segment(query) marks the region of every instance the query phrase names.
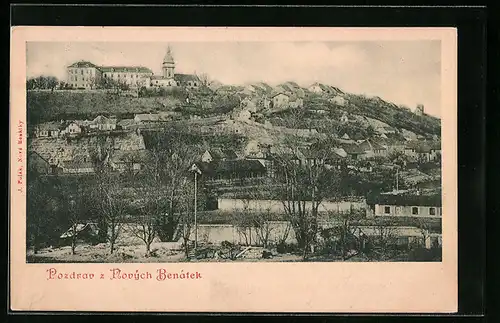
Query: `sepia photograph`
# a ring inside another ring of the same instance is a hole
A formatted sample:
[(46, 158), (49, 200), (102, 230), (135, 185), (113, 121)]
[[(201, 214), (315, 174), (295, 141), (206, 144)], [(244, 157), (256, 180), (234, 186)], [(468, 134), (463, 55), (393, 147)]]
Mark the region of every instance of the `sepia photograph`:
[(25, 26), (12, 29), (10, 132), (10, 269), (11, 309), (19, 311), (167, 312), (392, 313), (449, 313), (457, 311), (458, 276), (457, 145), (457, 30), (448, 28), (135, 27), (57, 27)]
[(222, 42), (132, 41), (26, 41), (26, 263), (170, 263), (193, 262), (442, 262), (442, 218), (449, 216), (442, 207), (441, 117), (442, 113), (442, 45), (440, 39), (398, 40), (226, 41)]

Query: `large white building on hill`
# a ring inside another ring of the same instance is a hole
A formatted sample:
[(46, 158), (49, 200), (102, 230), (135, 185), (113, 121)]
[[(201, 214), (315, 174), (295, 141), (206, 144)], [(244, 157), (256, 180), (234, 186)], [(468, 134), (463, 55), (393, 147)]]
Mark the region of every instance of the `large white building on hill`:
[(107, 80), (128, 85), (132, 87), (172, 87), (179, 86), (191, 88), (196, 88), (201, 85), (201, 81), (198, 76), (191, 74), (175, 74), (175, 61), (169, 46), (162, 62), (162, 75), (155, 75), (149, 68), (142, 66), (98, 66), (88, 61), (79, 61), (72, 64), (67, 67), (67, 83), (74, 88), (87, 89), (93, 89), (99, 87), (99, 84), (103, 84)]

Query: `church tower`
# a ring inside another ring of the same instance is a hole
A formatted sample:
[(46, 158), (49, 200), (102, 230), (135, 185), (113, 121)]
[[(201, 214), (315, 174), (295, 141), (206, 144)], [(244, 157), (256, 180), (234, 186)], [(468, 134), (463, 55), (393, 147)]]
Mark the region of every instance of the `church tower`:
[(163, 62), (162, 69), (163, 73), (163, 77), (167, 79), (173, 79), (174, 77), (175, 62), (172, 55), (170, 46), (168, 46), (167, 51), (167, 52), (164, 57)]

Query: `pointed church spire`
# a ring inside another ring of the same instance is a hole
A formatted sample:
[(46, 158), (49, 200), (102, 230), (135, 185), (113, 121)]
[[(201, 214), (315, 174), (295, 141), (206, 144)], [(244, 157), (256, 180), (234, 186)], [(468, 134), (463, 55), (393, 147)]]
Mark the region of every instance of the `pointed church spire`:
[(168, 45), (166, 54), (165, 54), (164, 58), (163, 63), (175, 63), (173, 58), (171, 49), (170, 45)]

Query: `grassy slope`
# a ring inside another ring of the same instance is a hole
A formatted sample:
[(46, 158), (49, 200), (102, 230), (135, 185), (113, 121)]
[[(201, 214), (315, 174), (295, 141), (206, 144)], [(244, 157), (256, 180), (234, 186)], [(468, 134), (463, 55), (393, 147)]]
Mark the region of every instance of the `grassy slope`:
[(137, 113), (145, 113), (170, 110), (180, 101), (166, 98), (139, 98), (123, 97), (105, 93), (98, 93), (46, 92), (27, 92), (27, 109), (31, 124), (34, 123), (69, 118), (91, 118), (101, 114), (106, 115), (116, 115), (119, 117), (127, 117), (132, 114)]

